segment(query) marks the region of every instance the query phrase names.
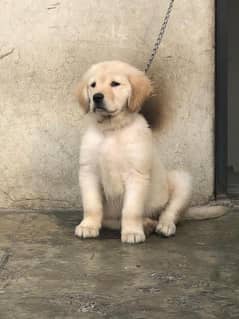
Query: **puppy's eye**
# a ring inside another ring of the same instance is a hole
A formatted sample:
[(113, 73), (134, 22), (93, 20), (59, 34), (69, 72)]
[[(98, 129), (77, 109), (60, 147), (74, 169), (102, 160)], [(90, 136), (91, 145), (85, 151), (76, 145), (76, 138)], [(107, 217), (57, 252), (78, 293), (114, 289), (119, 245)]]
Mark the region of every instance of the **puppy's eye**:
[(92, 82), (90, 86), (93, 88), (96, 86), (96, 82), (93, 82), (93, 84)]
[(111, 84), (112, 87), (115, 87), (120, 85), (120, 83), (115, 81), (112, 81)]

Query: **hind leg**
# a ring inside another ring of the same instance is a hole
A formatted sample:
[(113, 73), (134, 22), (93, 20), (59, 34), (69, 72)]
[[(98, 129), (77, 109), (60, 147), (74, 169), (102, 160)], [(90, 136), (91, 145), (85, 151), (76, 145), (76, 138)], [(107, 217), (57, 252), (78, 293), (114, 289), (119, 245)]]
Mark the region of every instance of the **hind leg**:
[(174, 235), (176, 232), (176, 224), (180, 218), (181, 215), (189, 203), (191, 195), (191, 179), (190, 175), (185, 172), (175, 171), (171, 171), (173, 172), (169, 172), (168, 178), (169, 186), (170, 197), (168, 205), (165, 209), (161, 214), (156, 228), (156, 232), (161, 234), (167, 237)]
[(154, 220), (150, 218), (144, 218), (143, 223), (144, 232), (146, 236), (148, 236), (154, 232), (155, 232), (158, 222), (157, 220)]

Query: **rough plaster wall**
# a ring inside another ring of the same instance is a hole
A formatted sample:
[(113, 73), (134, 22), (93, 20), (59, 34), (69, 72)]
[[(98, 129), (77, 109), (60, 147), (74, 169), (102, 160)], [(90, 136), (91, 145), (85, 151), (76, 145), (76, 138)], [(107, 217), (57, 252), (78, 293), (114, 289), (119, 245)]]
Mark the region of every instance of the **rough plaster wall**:
[[(0, 177), (0, 208), (71, 208), (80, 207), (80, 201), (78, 185), (78, 158), (80, 123), (80, 111), (72, 96), (72, 91), (80, 76), (92, 63), (107, 59), (122, 59), (140, 67), (144, 67), (169, 0), (120, 0), (115, 1), (105, 0), (61, 0), (57, 1), (43, 0), (1, 0), (0, 5)], [(168, 131), (159, 136), (159, 144), (163, 158), (169, 167), (182, 167), (192, 172), (194, 179), (194, 202), (206, 202), (213, 192), (213, 120), (214, 114), (213, 91), (213, 60), (214, 0), (181, 0), (176, 2), (168, 30), (150, 73), (163, 93), (165, 103), (174, 110), (174, 120)]]

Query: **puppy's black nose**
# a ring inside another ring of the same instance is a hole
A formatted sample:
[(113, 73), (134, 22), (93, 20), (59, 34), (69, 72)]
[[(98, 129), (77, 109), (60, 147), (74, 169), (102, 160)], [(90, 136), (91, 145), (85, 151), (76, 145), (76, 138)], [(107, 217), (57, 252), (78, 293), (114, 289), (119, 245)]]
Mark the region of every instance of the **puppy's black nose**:
[(93, 96), (93, 100), (94, 102), (99, 104), (100, 103), (103, 101), (104, 97), (105, 96), (101, 93), (95, 93)]

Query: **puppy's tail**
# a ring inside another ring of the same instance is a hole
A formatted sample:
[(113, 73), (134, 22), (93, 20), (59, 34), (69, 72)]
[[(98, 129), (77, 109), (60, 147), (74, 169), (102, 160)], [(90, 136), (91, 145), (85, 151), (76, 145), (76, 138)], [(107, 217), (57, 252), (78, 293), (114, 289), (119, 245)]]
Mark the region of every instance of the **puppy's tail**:
[(197, 220), (211, 219), (220, 217), (224, 215), (229, 211), (229, 207), (218, 205), (212, 206), (206, 205), (204, 206), (197, 206), (188, 208), (185, 213), (182, 219)]
[(221, 205), (209, 205), (189, 207), (190, 197), (191, 199), (192, 185), (191, 176), (187, 172), (181, 171), (170, 171), (168, 177), (171, 194), (171, 198), (167, 207), (168, 210), (175, 211), (183, 211), (182, 217), (180, 219), (202, 220), (216, 218), (220, 217), (224, 215), (229, 211), (229, 207)]

